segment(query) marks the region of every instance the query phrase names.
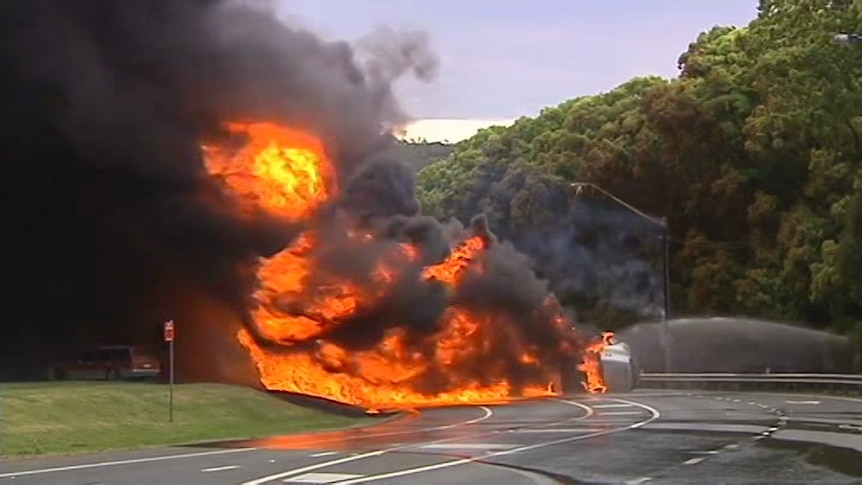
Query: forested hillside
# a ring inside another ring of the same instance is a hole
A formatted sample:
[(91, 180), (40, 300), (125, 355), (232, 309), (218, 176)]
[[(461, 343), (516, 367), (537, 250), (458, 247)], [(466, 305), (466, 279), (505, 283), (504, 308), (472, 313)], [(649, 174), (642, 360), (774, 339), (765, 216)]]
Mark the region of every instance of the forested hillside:
[(419, 173), (424, 212), (443, 218), (454, 217), (464, 220), (483, 210), (499, 234), (536, 258), (538, 270), (550, 279), (560, 298), (583, 316), (619, 315), (607, 311), (654, 314), (661, 301), (661, 276), (658, 267), (660, 231), (588, 193), (575, 194), (569, 184), (575, 181), (592, 182), (646, 212), (669, 220), (671, 236), (672, 309), (675, 314), (713, 314), (746, 315), (801, 322), (809, 326), (862, 337), (862, 70), (862, 46), (835, 43), (835, 33), (862, 31), (862, 2), (814, 0), (763, 0), (758, 18), (743, 28), (717, 27), (700, 35), (680, 57), (678, 79), (636, 78), (605, 94), (572, 99), (507, 128), (490, 128), (457, 145), (453, 154)]

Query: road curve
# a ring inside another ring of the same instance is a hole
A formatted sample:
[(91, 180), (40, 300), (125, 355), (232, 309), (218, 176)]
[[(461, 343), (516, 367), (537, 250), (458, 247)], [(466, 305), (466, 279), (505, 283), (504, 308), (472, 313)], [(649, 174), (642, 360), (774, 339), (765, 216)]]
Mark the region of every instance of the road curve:
[(428, 409), (421, 414), (372, 426), (333, 432), (220, 443), (215, 445), (72, 457), (0, 461), (0, 484), (131, 485), (162, 483), (197, 485), (256, 485), (290, 483), (408, 483), (412, 485), (467, 484), (605, 483), (612, 484), (672, 483), (860, 483), (859, 459), (862, 455), (862, 400), (834, 397), (769, 394), (660, 391), (625, 394), (521, 401), (503, 405)]

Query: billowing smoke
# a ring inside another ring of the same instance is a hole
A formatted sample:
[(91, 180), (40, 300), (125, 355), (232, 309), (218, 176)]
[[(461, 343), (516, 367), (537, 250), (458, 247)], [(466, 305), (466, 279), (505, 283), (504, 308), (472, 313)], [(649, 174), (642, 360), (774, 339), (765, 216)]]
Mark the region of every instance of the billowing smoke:
[[(233, 378), (238, 371), (232, 358), (213, 359), (236, 349), (237, 330), (247, 328), (255, 344), (243, 342), (251, 352), (275, 352), (272, 361), (292, 355), (315, 360), (311, 368), (351, 376), (361, 374), (347, 356), (381, 348), (398, 328), (399, 363), (423, 357), (423, 373), (410, 380), (413, 389), (433, 393), (498, 384), (503, 375), (516, 390), (531, 385), (546, 386), (560, 365), (569, 329), (525, 257), (492, 234), (484, 218), (474, 219), (468, 229), (421, 216), (412, 172), (394, 161), (374, 157), (391, 142), (390, 129), (407, 119), (392, 94), (391, 83), (407, 73), (428, 80), (438, 67), (423, 34), (382, 29), (356, 43), (327, 42), (304, 30), (289, 27), (251, 3), (207, 0), (92, 1), (81, 4), (60, 0), (7, 2), (0, 10), (3, 64), (0, 143), (12, 259), (6, 268), (13, 287), (7, 325), (28, 330), (4, 342), (11, 348), (53, 350), (86, 343), (157, 341), (160, 323), (168, 317), (177, 321), (180, 367), (186, 377)], [(232, 144), (236, 134), (224, 123), (258, 121), (302, 129), (322, 139), (335, 170), (338, 195), (303, 220), (288, 222), (273, 217), (239, 216), (223, 187), (207, 171), (201, 151)], [(286, 252), (310, 233), (316, 248), (299, 263), (312, 263), (303, 291), (272, 291), (265, 302), (253, 293), (260, 280), (258, 258), (265, 255), (270, 266), (299, 257)], [(426, 267), (446, 259), (464, 236), (479, 238), (482, 252), (459, 285), (424, 274)], [(316, 329), (274, 336), (254, 316), (256, 310), (278, 318), (299, 318)], [(349, 312), (325, 312), (313, 303), (343, 297), (346, 290), (362, 296)], [(445, 320), (459, 359), (427, 355), (438, 341)], [(486, 325), (475, 351), (467, 348), (470, 325), (456, 325), (466, 314)], [(337, 344), (338, 358), (327, 344)], [(296, 373), (298, 361), (287, 367)]]
[[(518, 248), (530, 255), (538, 272), (551, 283), (551, 288), (569, 308), (603, 308), (641, 318), (658, 318), (663, 308), (662, 242), (661, 229), (655, 224), (639, 216), (595, 198), (569, 196), (575, 205), (566, 212), (562, 206), (558, 221), (526, 231), (519, 231), (511, 236)], [(594, 322), (606, 325), (613, 322)]]
[(391, 142), (386, 129), (407, 119), (392, 94), (391, 82), (408, 73), (429, 80), (438, 64), (421, 33), (381, 30), (363, 39), (358, 50), (343, 42), (326, 42), (307, 31), (286, 27), (269, 12), (237, 1), (193, 0), (122, 2), (111, 1), (15, 0), (0, 5), (0, 55), (4, 72), (0, 80), (0, 154), (5, 211), (7, 302), (5, 324), (12, 329), (1, 354), (11, 357), (6, 371), (23, 368), (15, 350), (50, 357), (56, 349), (100, 341), (156, 339), (161, 320), (185, 315), (201, 290), (221, 301), (239, 299), (249, 284), (236, 274), (240, 262), (283, 245), (284, 232), (249, 231), (210, 202), (210, 183), (201, 161), (200, 140), (219, 138), (224, 120), (262, 119), (305, 127), (323, 136), (342, 179), (351, 179), (366, 158)]

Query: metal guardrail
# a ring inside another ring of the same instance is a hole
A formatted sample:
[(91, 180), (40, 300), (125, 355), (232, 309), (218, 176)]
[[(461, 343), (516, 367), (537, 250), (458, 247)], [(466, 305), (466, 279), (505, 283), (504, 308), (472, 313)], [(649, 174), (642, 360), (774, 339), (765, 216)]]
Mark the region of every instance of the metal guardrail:
[(737, 390), (735, 391), (756, 390), (788, 391), (795, 392), (829, 392), (856, 395), (862, 395), (862, 374), (831, 374), (797, 373), (742, 374), (734, 373), (641, 373), (639, 380), (639, 387), (645, 388)]

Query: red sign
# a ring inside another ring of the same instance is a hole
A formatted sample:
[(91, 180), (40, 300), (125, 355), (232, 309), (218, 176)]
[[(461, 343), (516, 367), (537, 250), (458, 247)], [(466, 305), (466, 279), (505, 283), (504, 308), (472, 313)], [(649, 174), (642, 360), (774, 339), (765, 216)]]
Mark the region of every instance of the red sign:
[(170, 342), (174, 340), (175, 333), (174, 322), (171, 320), (165, 322), (164, 327), (164, 339), (166, 342)]

